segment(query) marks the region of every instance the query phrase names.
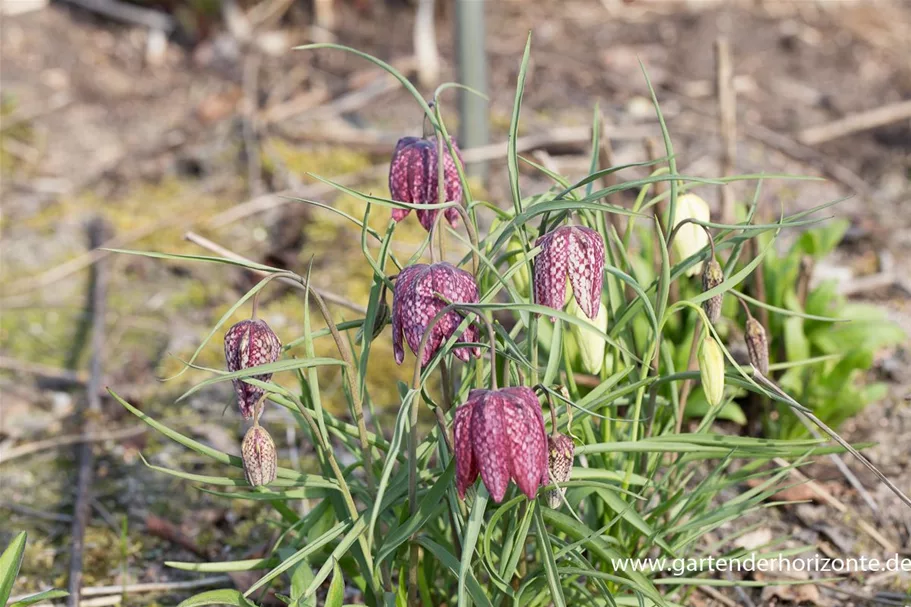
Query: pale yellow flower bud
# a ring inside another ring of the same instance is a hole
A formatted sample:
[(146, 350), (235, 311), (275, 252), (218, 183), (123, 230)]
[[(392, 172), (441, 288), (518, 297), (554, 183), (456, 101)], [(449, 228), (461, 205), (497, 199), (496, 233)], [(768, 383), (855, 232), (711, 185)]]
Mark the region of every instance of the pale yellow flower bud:
[[(574, 324), (570, 324), (570, 331), (578, 346), (584, 372), (596, 375), (600, 373), (604, 364), (606, 344), (604, 338), (595, 332)], [(606, 333), (608, 326), (608, 314), (605, 305), (599, 302), (598, 313), (594, 321), (590, 320), (577, 304), (573, 297), (565, 310), (570, 314)]]
[[(686, 259), (708, 245), (710, 239), (702, 226), (692, 223), (687, 223), (678, 230), (674, 238), (672, 245), (677, 257), (678, 262)], [(705, 222), (710, 222), (710, 210), (708, 204), (701, 198), (694, 194), (685, 194), (678, 197), (674, 216), (672, 229), (682, 222), (687, 219), (693, 219)], [(686, 272), (686, 276), (693, 276), (701, 273), (703, 264), (701, 262), (689, 267)]]
[(723, 352), (718, 344), (711, 336), (707, 336), (700, 347), (698, 359), (701, 380), (706, 399), (710, 406), (719, 406), (723, 399), (724, 387), (724, 373), (725, 365)]

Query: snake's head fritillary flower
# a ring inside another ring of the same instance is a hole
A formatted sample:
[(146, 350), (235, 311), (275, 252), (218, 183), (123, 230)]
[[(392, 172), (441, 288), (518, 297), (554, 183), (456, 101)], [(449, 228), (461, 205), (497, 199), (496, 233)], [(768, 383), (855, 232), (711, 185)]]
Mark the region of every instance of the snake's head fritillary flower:
[(536, 246), (542, 248), (534, 261), (534, 287), (536, 303), (558, 310), (562, 309), (566, 303), (566, 285), (568, 276), (577, 305), (592, 321), (597, 317), (602, 289), (605, 258), (605, 251), (603, 238), (597, 231), (583, 226), (561, 226), (537, 239)]
[[(225, 336), (224, 347), (228, 370), (234, 372), (253, 367), (274, 362), (279, 358), (281, 351), (281, 342), (265, 321), (260, 319), (250, 319), (239, 322), (230, 328)], [(247, 383), (239, 379), (234, 379), (233, 383), (242, 416), (247, 420), (253, 416), (255, 404), (264, 393), (263, 389)], [(253, 376), (254, 379), (266, 382), (271, 379), (272, 373)]]
[[(447, 263), (443, 262), (430, 265), (417, 264), (404, 268), (396, 280), (393, 297), (392, 312), (394, 356), (397, 364), (402, 364), (404, 357), (403, 336), (413, 353), (421, 357), (421, 365), (426, 366), (444, 342), (454, 334), (464, 319), (464, 314), (452, 309), (430, 328), (430, 335), (423, 352), (418, 352), (421, 341), (432, 319), (449, 303), (477, 303), (479, 295), (477, 285), (472, 275)], [(459, 347), (452, 352), (466, 363), (470, 354), (477, 358), (480, 354), (479, 347)], [(477, 326), (469, 324), (462, 337), (463, 341), (477, 342), (479, 337)]]
[(269, 484), (276, 479), (277, 455), (273, 440), (267, 431), (255, 423), (246, 433), (242, 442), (241, 449), (242, 459), (245, 476), (250, 485), (255, 487)]
[[(694, 223), (686, 223), (677, 232), (673, 241), (673, 246), (680, 261), (684, 260), (709, 245), (709, 237), (703, 227)], [(708, 223), (710, 219), (710, 210), (706, 201), (694, 194), (685, 194), (677, 198), (673, 223), (673, 228), (685, 220), (692, 219)], [(701, 273), (703, 264), (700, 262), (689, 267), (686, 271), (686, 276), (694, 276)]]
[(530, 499), (534, 497), (539, 487), (548, 483), (548, 453), (547, 438), (540, 404), (533, 390), (526, 387), (511, 387), (498, 390), (475, 389), (470, 392), (467, 401), (456, 409), (454, 423), (457, 491), (463, 499), (466, 490), (480, 475), (492, 498), (498, 503), (502, 501), (511, 479)]
[[(558, 432), (548, 436), (548, 463), (549, 477), (553, 477), (554, 481), (561, 485), (569, 480), (571, 476), (574, 456), (574, 444), (571, 438)], [(566, 487), (560, 487), (547, 491), (547, 499), (549, 507), (555, 509), (559, 507), (562, 501), (562, 495), (565, 495)]]
[[(435, 204), (439, 203), (437, 153), (437, 141), (432, 138), (404, 137), (397, 142), (390, 165), (389, 178), (389, 188), (392, 200), (415, 204)], [(460, 201), (462, 197), (462, 188), (455, 162), (448, 150), (448, 146), (444, 146), (443, 154), (444, 202)], [(426, 230), (430, 231), (440, 209), (417, 210), (418, 220)], [(446, 208), (445, 217), (454, 228), (460, 215), (455, 208)], [(392, 210), (392, 218), (398, 222), (405, 218), (412, 209), (396, 208)], [(454, 150), (461, 161), (461, 154), (454, 139), (450, 138)]]

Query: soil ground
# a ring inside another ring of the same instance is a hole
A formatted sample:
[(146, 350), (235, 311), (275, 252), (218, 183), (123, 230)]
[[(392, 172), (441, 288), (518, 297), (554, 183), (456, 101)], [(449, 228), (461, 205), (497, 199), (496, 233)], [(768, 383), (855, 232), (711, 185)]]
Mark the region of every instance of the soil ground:
[[(358, 232), (295, 204), (232, 219), (239, 206), (265, 192), (310, 187), (308, 172), (332, 177), (383, 164), (398, 136), (419, 132), (419, 110), (402, 89), (386, 87), (367, 63), (335, 51), (260, 53), (253, 63), (217, 19), (197, 18), (198, 26), (150, 60), (146, 30), (118, 24), (61, 3), (4, 19), (0, 48), (2, 64), (2, 320), (0, 450), (77, 432), (72, 416), (82, 398), (90, 353), (86, 340), (86, 221), (103, 216), (117, 247), (200, 254), (182, 235), (190, 229), (255, 259), (276, 261), (302, 272), (313, 257), (316, 282), (360, 303), (367, 294), (341, 250), (358, 250)], [(737, 173), (815, 174), (828, 180), (766, 182), (760, 206), (769, 217), (850, 195), (832, 211), (852, 225), (833, 261), (818, 273), (840, 277), (849, 288), (863, 277), (893, 271), (898, 283), (851, 290), (853, 298), (876, 302), (911, 332), (911, 122), (907, 119), (810, 146), (797, 143), (800, 130), (911, 98), (911, 3), (882, 0), (863, 2), (650, 2), (494, 0), (487, 4), (492, 141), (505, 140), (520, 56), (529, 29), (534, 40), (521, 128), (523, 134), (585, 129), (597, 101), (614, 131), (617, 163), (644, 160), (642, 133), (658, 133), (637, 59), (643, 62), (659, 94), (682, 174), (717, 176), (720, 147), (713, 90), (713, 41), (721, 33), (731, 40), (738, 98)], [(206, 470), (177, 446), (147, 433), (96, 445), (98, 468), (86, 556), (86, 585), (196, 579), (159, 565), (165, 560), (249, 558), (265, 548), (273, 532), (256, 508), (223, 502), (143, 466), (139, 452), (161, 464)], [(251, 283), (237, 272), (113, 255), (105, 259), (109, 282), (104, 381), (166, 424), (234, 453), (243, 427), (223, 406), (232, 401), (228, 390), (174, 405), (193, 373), (162, 385), (157, 378), (174, 374), (219, 317)], [(74, 468), (72, 447), (57, 445), (0, 465), (0, 542), (21, 528), (31, 531), (23, 592), (66, 581)], [(852, 464), (879, 509), (874, 514), (824, 459), (809, 471), (849, 507), (846, 515), (814, 502), (769, 514), (764, 526), (775, 534), (857, 555), (882, 551), (855, 524), (863, 516), (907, 555), (911, 541), (911, 517), (882, 485)], [(911, 352), (907, 344), (879, 356), (873, 374), (889, 381), (889, 395), (841, 428), (851, 442), (874, 441), (867, 456), (910, 494)], [(397, 64), (409, 63), (413, 10), (399, 3), (339, 2), (333, 39)], [(908, 590), (908, 577), (852, 576), (807, 596), (787, 590), (750, 594), (756, 605), (803, 601), (834, 605), (865, 604), (860, 598)], [(330, 35), (314, 27), (305, 2), (257, 40), (258, 47), (283, 49)], [(585, 141), (548, 145), (549, 160), (570, 176), (586, 174)], [(295, 296), (279, 293), (265, 304), (276, 331), (297, 324)], [(454, 79), (451, 14), (437, 21), (444, 80)], [(482, 194), (492, 201), (509, 200), (504, 162), (496, 159)], [(104, 425), (118, 428), (135, 424), (119, 407), (105, 402)], [(287, 458), (307, 457), (289, 422), (282, 453)], [(261, 158), (251, 163), (245, 125), (254, 114)], [(175, 595), (130, 596), (128, 604), (175, 604)], [(359, 183), (367, 191), (384, 192), (382, 168)], [(218, 344), (211, 344), (197, 362), (221, 367)], [(531, 172), (522, 174), (523, 192), (548, 186)], [(346, 106), (334, 100), (366, 91), (369, 102)], [(700, 192), (715, 204), (716, 191)], [(699, 594), (706, 605), (722, 603)]]

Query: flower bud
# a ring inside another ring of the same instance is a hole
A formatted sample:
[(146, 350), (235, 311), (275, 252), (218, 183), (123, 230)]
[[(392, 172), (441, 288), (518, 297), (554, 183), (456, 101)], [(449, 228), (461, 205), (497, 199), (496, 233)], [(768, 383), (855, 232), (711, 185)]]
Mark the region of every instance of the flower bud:
[[(570, 479), (573, 465), (574, 453), (574, 445), (571, 438), (561, 433), (556, 433), (548, 437), (548, 467), (549, 475), (556, 483), (563, 484)], [(546, 497), (548, 506), (553, 509), (559, 508), (566, 491), (565, 486), (548, 490)]]
[(761, 323), (752, 317), (747, 320), (745, 332), (745, 336), (749, 359), (750, 364), (758, 370), (762, 375), (767, 376), (769, 368), (769, 347), (766, 333)]
[(725, 365), (723, 352), (718, 344), (711, 336), (707, 336), (703, 341), (699, 350), (698, 361), (702, 385), (708, 404), (714, 407), (720, 405), (723, 399), (724, 387), (724, 371)]
[(248, 430), (243, 439), (241, 451), (245, 476), (250, 485), (255, 487), (266, 485), (275, 480), (276, 476), (277, 458), (274, 442), (268, 432), (256, 423)]
[[(673, 247), (678, 257), (678, 261), (683, 261), (698, 252), (709, 244), (709, 238), (702, 226), (694, 223), (687, 223), (678, 230), (673, 241)], [(686, 219), (692, 219), (704, 222), (710, 222), (710, 210), (708, 204), (701, 198), (694, 194), (685, 194), (677, 198), (673, 223), (674, 228)], [(686, 276), (695, 276), (701, 272), (703, 264), (700, 262), (689, 267), (686, 271)]]
[[(583, 370), (587, 373), (596, 375), (600, 373), (604, 363), (606, 343), (603, 337), (593, 331), (575, 324), (570, 324), (570, 331), (579, 347)], [(607, 332), (608, 319), (607, 310), (603, 303), (598, 302), (598, 312), (594, 320), (589, 320), (586, 314), (576, 303), (574, 298), (567, 307), (567, 312), (603, 332)]]
[[(702, 277), (703, 292), (706, 292), (722, 283), (724, 279), (724, 274), (720, 264), (714, 259), (710, 259), (704, 266)], [(720, 293), (702, 302), (703, 309), (710, 322), (714, 325), (720, 317), (722, 308), (724, 294)]]
[[(383, 331), (391, 319), (391, 313), (384, 296), (379, 302), (376, 308), (374, 316), (374, 321), (372, 335), (370, 341), (375, 340)], [(363, 325), (357, 331), (355, 339), (355, 343), (359, 345), (363, 342), (365, 324)]]
[[(224, 346), (226, 360), (229, 372), (234, 372), (253, 367), (275, 362), (281, 354), (281, 342), (265, 321), (260, 319), (251, 319), (239, 322), (231, 327), (225, 335)], [(252, 418), (254, 411), (254, 406), (264, 393), (263, 389), (247, 383), (239, 379), (234, 379), (233, 383), (242, 415), (246, 419)], [(271, 379), (272, 373), (253, 376), (254, 379), (267, 382)]]

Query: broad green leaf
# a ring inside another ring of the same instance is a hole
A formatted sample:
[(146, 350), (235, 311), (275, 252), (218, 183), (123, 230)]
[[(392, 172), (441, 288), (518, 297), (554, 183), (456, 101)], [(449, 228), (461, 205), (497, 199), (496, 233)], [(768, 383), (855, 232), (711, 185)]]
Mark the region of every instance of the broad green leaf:
[(23, 559), (25, 546), (27, 539), (27, 534), (23, 531), (16, 535), (4, 551), (0, 557), (0, 605), (5, 605), (9, 598)]
[(255, 607), (255, 604), (244, 597), (244, 595), (237, 590), (231, 589), (221, 589), (203, 592), (181, 602), (177, 607), (198, 607), (212, 605), (223, 605), (235, 607)]

